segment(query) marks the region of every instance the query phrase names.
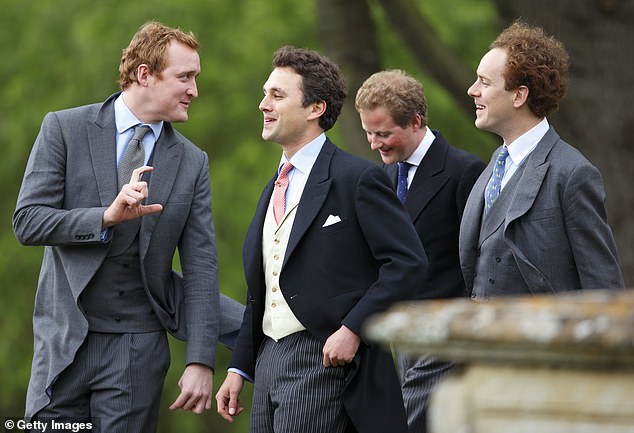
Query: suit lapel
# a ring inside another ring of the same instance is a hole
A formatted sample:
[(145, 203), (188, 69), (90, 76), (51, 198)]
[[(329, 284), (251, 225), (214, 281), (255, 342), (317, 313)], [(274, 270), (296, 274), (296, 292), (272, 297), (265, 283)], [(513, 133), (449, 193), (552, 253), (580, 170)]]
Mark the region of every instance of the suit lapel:
[(438, 131), (434, 131), (436, 138), (427, 152), (416, 171), (414, 178), (409, 188), (405, 202), (405, 206), (412, 220), (415, 221), (422, 211), (447, 181), (448, 177), (442, 174), (445, 167), (445, 161), (448, 148), (448, 144)]
[(322, 206), (326, 198), (331, 185), (330, 170), (330, 164), (336, 149), (333, 143), (327, 138), (312, 168), (304, 188), (297, 211), (291, 232), (284, 259), (283, 267), (295, 249), (308, 228), (312, 223)]
[(537, 145), (526, 161), (527, 164), (506, 215), (506, 226), (526, 213), (532, 206), (540, 189), (550, 164), (546, 159), (559, 137), (552, 127), (551, 127)]
[(116, 129), (114, 115), (114, 101), (119, 94), (117, 93), (106, 100), (94, 120), (89, 120), (87, 124), (87, 129), (88, 143), (91, 161), (99, 194), (100, 202), (102, 206), (109, 206), (114, 200), (118, 192), (117, 181), (116, 154)]
[(546, 159), (558, 137), (556, 133), (551, 128), (518, 169), (498, 198), (502, 205), (507, 202), (507, 206), (494, 205), (489, 214), (484, 220), (480, 237), (480, 244), (503, 224), (507, 227), (514, 221), (528, 212), (534, 203), (550, 164)]
[(493, 170), (494, 158), (490, 162), (476, 181), (468, 198), (466, 203), (460, 228), (460, 255), (463, 272), (468, 289), (473, 286), (473, 265), (475, 261), (476, 248), (480, 234), (484, 204), (484, 190)]
[[(163, 130), (159, 138), (155, 144), (152, 157), (154, 170), (150, 173), (145, 175), (144, 178), (149, 183), (148, 188), (149, 189), (147, 203), (166, 205), (180, 167), (183, 151), (183, 143), (178, 140), (170, 124), (165, 122), (163, 126)], [(140, 249), (141, 257), (144, 257), (149, 245), (150, 237), (160, 217), (160, 213), (143, 217), (141, 222), (140, 241)]]

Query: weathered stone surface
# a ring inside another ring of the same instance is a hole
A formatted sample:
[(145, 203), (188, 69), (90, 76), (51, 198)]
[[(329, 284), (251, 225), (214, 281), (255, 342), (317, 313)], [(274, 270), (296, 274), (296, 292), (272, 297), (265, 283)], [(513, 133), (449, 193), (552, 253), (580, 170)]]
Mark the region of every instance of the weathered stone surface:
[(463, 373), (452, 376), (442, 382), (432, 396), (429, 409), (430, 431), (435, 433), (634, 433), (634, 375), (613, 371), (572, 370), (558, 369), (471, 365)]
[(434, 433), (634, 433), (634, 291), (618, 291), (572, 292), (566, 295), (512, 298), (497, 298), (482, 303), (461, 299), (399, 304), (371, 320), (366, 326), (367, 336), (386, 345), (392, 344), (399, 350), (461, 361), (458, 367), (440, 383), (432, 395), (429, 409), (430, 431)]
[(393, 344), (397, 349), (417, 354), (427, 353), (442, 358), (469, 362), (508, 363), (539, 365), (630, 369), (634, 370), (634, 290), (621, 291), (597, 291), (575, 292), (558, 296), (502, 297), (483, 302), (461, 299), (403, 303), (390, 308), (387, 312), (369, 320), (366, 329), (367, 336), (386, 345)]

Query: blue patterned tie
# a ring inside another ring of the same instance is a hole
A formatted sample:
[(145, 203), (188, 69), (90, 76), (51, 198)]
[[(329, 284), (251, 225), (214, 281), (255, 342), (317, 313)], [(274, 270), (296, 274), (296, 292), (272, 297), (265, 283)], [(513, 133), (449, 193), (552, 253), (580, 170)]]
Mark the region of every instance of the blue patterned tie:
[(412, 164), (405, 162), (398, 162), (397, 167), (398, 165), (397, 190), (397, 195), (401, 202), (404, 202), (407, 194), (408, 188), (408, 172)]
[(504, 176), (506, 159), (509, 153), (507, 148), (503, 146), (498, 153), (492, 175), (486, 187), (485, 194), (485, 214), (487, 213), (499, 195), (501, 190), (501, 184)]

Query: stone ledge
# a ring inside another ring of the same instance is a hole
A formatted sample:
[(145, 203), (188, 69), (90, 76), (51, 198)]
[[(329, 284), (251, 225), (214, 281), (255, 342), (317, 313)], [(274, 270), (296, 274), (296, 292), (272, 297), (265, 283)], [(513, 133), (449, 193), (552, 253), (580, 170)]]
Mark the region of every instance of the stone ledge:
[(386, 345), (393, 344), (397, 350), (417, 354), (430, 354), (440, 358), (470, 362), (505, 363), (573, 367), (634, 369), (634, 291), (599, 290), (571, 292), (556, 296), (501, 297), (482, 302), (460, 299), (409, 302), (397, 304), (384, 313), (371, 318), (366, 325), (365, 333), (370, 339)]

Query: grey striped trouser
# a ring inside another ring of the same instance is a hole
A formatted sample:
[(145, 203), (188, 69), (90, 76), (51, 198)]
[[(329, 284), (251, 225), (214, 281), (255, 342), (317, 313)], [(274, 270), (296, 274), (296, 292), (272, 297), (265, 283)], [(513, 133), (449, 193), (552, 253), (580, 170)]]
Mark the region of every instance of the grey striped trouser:
[(323, 363), (323, 343), (305, 330), (282, 338), (277, 342), (267, 337), (262, 344), (256, 365), (250, 429), (250, 433), (344, 433), (349, 420), (343, 406), (343, 394), (345, 378), (350, 367), (334, 367), (324, 368)]
[(409, 433), (427, 433), (427, 412), (429, 403), (429, 399), (434, 388), (437, 384), (451, 369), (456, 364), (453, 362), (439, 361), (429, 356), (413, 357), (403, 354), (397, 352), (397, 359), (399, 378), (404, 401), (409, 429)]
[(93, 422), (92, 433), (155, 432), (157, 427), (161, 391), (170, 361), (170, 353), (166, 335), (164, 331), (144, 333), (99, 333), (89, 332), (84, 342), (77, 352), (73, 363), (62, 372), (51, 388), (51, 402), (33, 417), (52, 426), (50, 419), (59, 422)]

